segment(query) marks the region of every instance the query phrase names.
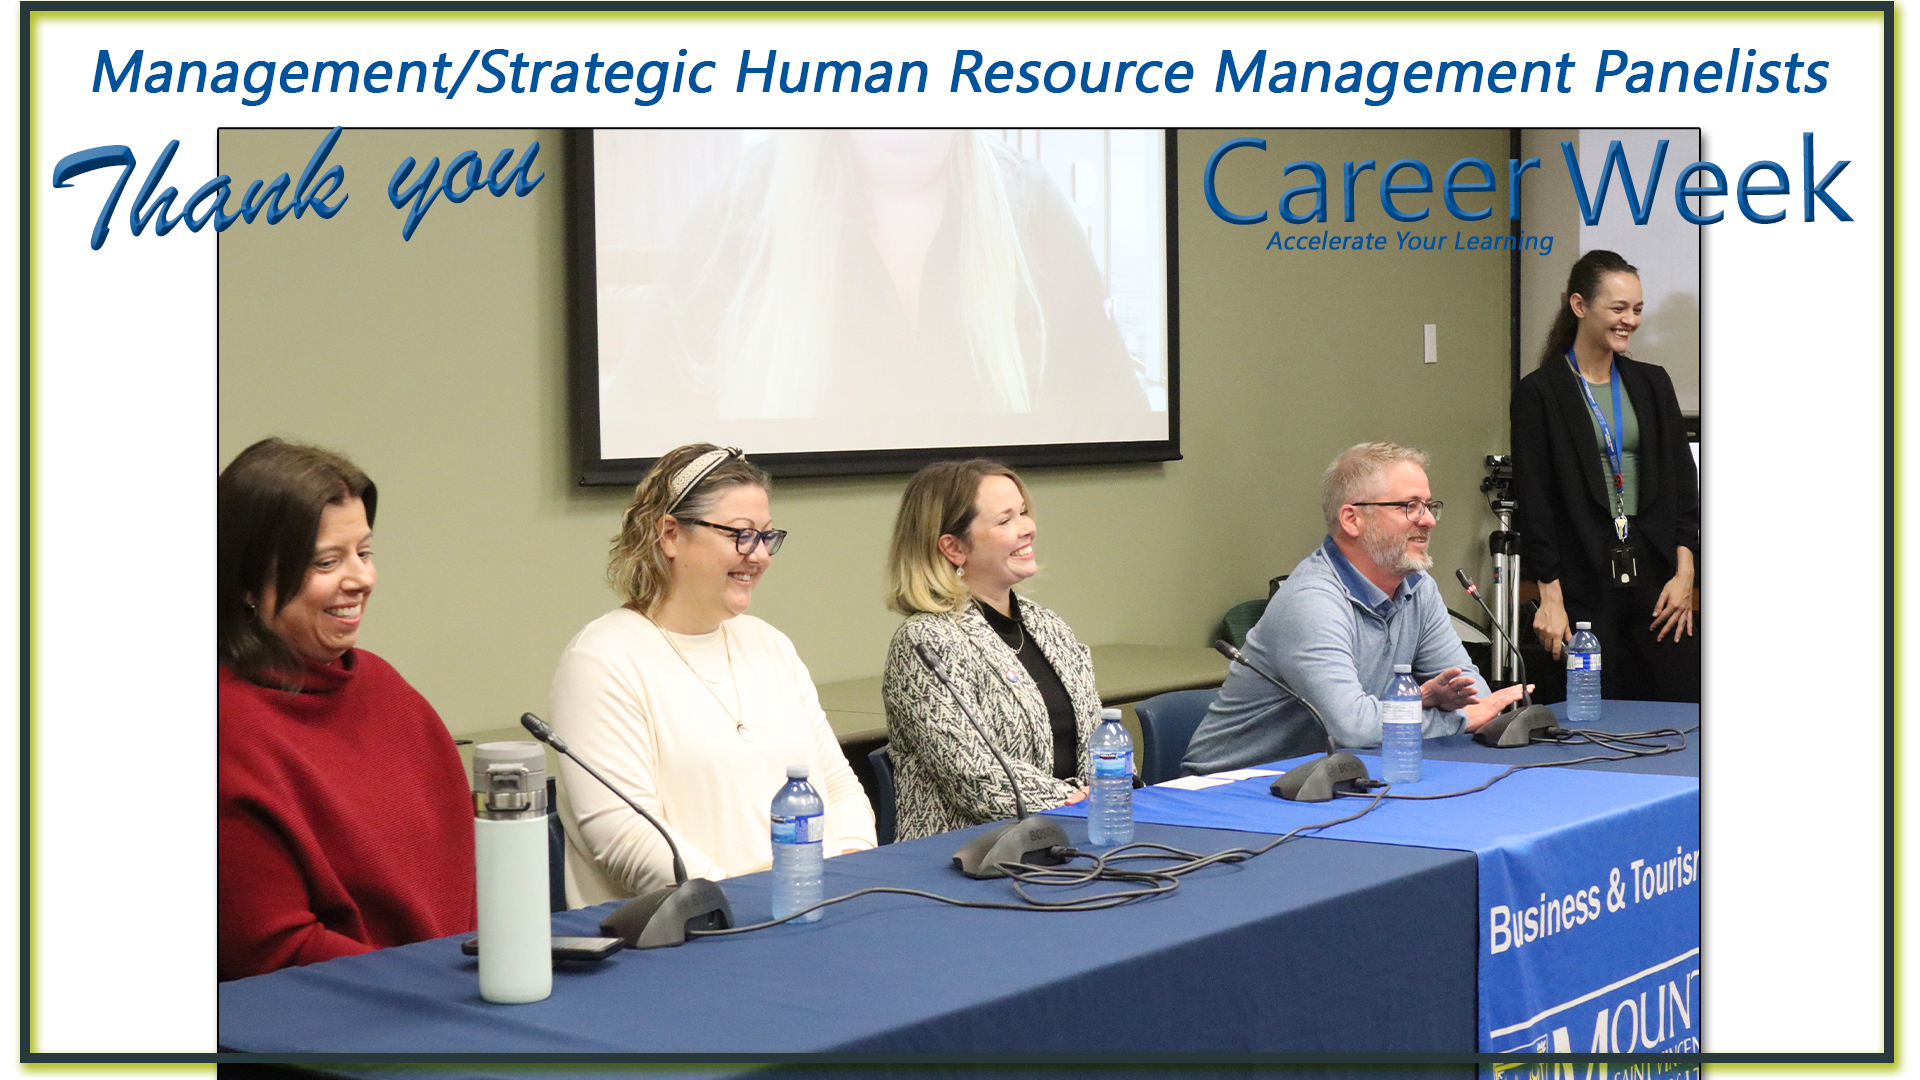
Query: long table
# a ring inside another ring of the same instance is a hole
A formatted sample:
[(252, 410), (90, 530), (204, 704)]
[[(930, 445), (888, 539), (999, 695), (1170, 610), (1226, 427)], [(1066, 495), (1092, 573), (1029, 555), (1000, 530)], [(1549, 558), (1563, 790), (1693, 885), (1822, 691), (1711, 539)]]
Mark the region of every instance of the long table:
[[(1601, 742), (1574, 729), (1568, 741), (1500, 751), (1463, 740), (1437, 740), (1419, 782), (1398, 785), (1366, 815), (1322, 833), (1331, 838), (1472, 850), (1477, 856), (1480, 1050), (1487, 1052), (1688, 1053), (1700, 1049), (1697, 1001), (1700, 967), (1700, 786), (1682, 752), (1630, 757), (1627, 750), (1684, 745), (1697, 756), (1698, 739), (1683, 734), (1698, 718), (1695, 706), (1613, 702), (1587, 730), (1618, 735), (1669, 728), (1674, 734)], [(1271, 798), (1268, 776), (1192, 778), (1192, 786), (1163, 785), (1137, 793), (1135, 820), (1279, 834), (1316, 819), (1320, 808)], [(1310, 758), (1263, 766), (1269, 776)], [(1361, 757), (1378, 777), (1379, 758), (1362, 750)], [(1050, 813), (1085, 813), (1078, 805)]]
[[(1467, 851), (1300, 838), (1252, 861), (1190, 874), (1176, 893), (1097, 913), (968, 910), (898, 894), (865, 896), (828, 909), (823, 920), (562, 967), (552, 998), (529, 1006), (493, 1006), (478, 999), (475, 962), (459, 955), (457, 938), (431, 941), (221, 985), (219, 1045), (268, 1056), (321, 1055), (360, 1062), (455, 1054), (494, 1059), (589, 1054), (737, 1061), (788, 1055), (1086, 1054), (1249, 1055), (1352, 1053), (1462, 1056), (1476, 1052), (1480, 912), (1475, 857)], [(950, 868), (949, 857), (971, 830), (828, 860), (828, 895), (885, 884), (965, 899), (1008, 901), (1008, 883), (969, 881)], [(1136, 837), (1203, 853), (1264, 843), (1258, 834), (1142, 823)], [(757, 873), (725, 882), (740, 924), (770, 915), (770, 875)], [(1666, 707), (1610, 703), (1605, 726), (1621, 731), (1666, 724), (1649, 722)], [(555, 933), (591, 933), (604, 908), (554, 915)], [(1633, 762), (1640, 771), (1676, 771), (1676, 755)], [(1508, 751), (1501, 761), (1566, 753), (1565, 747)], [(1475, 749), (1429, 742), (1437, 762)], [(1070, 837), (1084, 842), (1084, 822), (1067, 819)], [(1344, 802), (1327, 808), (1327, 820), (1352, 811)]]
[[(1465, 733), (1423, 742), (1423, 756), (1432, 759), (1514, 764), (1572, 760), (1592, 755), (1614, 753), (1605, 747), (1574, 743), (1538, 742), (1526, 747), (1501, 749), (1481, 745)], [(1593, 727), (1616, 734), (1661, 729), (1683, 730), (1700, 724), (1700, 707), (1696, 704), (1611, 700), (1603, 702), (1602, 720)], [(1699, 777), (1701, 746), (1698, 732), (1694, 732), (1679, 751), (1661, 755), (1579, 764), (1575, 768)], [(1566, 703), (1561, 702), (1547, 707), (1565, 722)]]
[[(874, 895), (828, 908), (823, 920), (562, 967), (551, 998), (533, 1005), (491, 1006), (478, 997), (475, 961), (460, 955), (457, 938), (430, 941), (220, 985), (220, 1044), (225, 1049), (277, 1054), (401, 1055), (699, 1055), (1035, 1053), (1123, 1052), (1193, 1054), (1351, 1051), (1471, 1054), (1474, 1040), (1474, 860), (1468, 853), (1307, 839), (1248, 862), (1191, 874), (1172, 895), (1094, 913), (966, 910), (907, 895)], [(948, 862), (970, 830), (827, 860), (828, 895), (879, 885), (917, 888), (964, 900), (1012, 900), (1008, 882), (966, 880)], [(1250, 834), (1147, 825), (1137, 836), (1203, 853), (1247, 845)], [(724, 882), (740, 924), (770, 918), (770, 875), (761, 872)], [(556, 914), (555, 933), (592, 933), (605, 908)], [(1068, 821), (1070, 838), (1085, 843), (1084, 821)]]

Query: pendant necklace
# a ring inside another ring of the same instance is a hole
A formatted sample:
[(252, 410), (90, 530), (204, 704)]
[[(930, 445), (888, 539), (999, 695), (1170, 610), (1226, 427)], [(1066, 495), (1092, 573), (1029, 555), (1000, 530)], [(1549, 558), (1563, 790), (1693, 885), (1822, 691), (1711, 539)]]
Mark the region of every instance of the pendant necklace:
[(708, 679), (701, 675), (668, 632), (657, 623), (653, 623), (664, 639), (696, 679), (706, 690), (727, 717), (734, 722), (736, 733), (742, 741), (753, 742), (754, 735), (750, 728), (744, 723), (740, 692), (730, 650), (730, 639), (723, 622), (720, 629), (726, 653), (730, 680), (733, 685), (736, 706), (730, 712), (720, 697), (713, 689)]
[[(1018, 620), (1017, 613), (1014, 620), (1018, 642), (1009, 646), (1015, 654), (1015, 662), (1004, 670), (1004, 674), (1009, 684), (1018, 684), (1022, 677), (1022, 666), (1018, 659), (1018, 654), (1026, 642), (1023, 624)], [(974, 602), (979, 608), (983, 617), (986, 618), (988, 610), (986, 606), (976, 598)], [(992, 620), (988, 619), (989, 626), (999, 637), (999, 631), (993, 627)], [(1002, 644), (1007, 644), (1002, 636)]]

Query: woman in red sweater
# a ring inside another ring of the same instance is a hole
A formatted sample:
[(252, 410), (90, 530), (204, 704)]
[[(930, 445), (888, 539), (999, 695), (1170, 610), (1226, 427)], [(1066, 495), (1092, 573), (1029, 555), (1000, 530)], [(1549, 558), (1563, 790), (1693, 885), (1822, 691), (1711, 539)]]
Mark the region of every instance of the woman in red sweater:
[(377, 489), (349, 460), (324, 450), (268, 438), (244, 450), (220, 475), (218, 484), (219, 978), (231, 979), (474, 929), (475, 921), (473, 831), (467, 778), (452, 740), (432, 707), (385, 662), (354, 645), (376, 577), (370, 548)]

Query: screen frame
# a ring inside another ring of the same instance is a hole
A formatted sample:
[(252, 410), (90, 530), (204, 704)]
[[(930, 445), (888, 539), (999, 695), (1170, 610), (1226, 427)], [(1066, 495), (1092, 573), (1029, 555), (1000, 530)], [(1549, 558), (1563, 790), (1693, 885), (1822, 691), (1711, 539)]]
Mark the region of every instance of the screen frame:
[[(1167, 439), (1161, 440), (864, 449), (752, 454), (753, 461), (776, 477), (881, 475), (913, 472), (933, 462), (985, 456), (1015, 467), (1041, 467), (1152, 463), (1181, 460), (1180, 429), (1177, 129), (1162, 129), (1165, 149), (1166, 323)], [(608, 458), (603, 455), (600, 436), (600, 398), (594, 133), (618, 128), (572, 128), (564, 134), (567, 169), (567, 249), (569, 312), (569, 421), (574, 479), (581, 486), (634, 485), (642, 479), (658, 458)]]

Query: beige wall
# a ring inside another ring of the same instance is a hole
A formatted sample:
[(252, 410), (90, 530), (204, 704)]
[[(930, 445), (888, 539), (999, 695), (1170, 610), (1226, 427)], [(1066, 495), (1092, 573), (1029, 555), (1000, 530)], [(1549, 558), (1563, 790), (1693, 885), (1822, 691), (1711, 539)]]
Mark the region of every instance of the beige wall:
[[(550, 670), (570, 635), (614, 602), (602, 579), (605, 547), (627, 493), (578, 487), (569, 480), (563, 139), (560, 131), (347, 131), (331, 158), (345, 167), (350, 201), (332, 221), (308, 216), (221, 234), (219, 464), (268, 433), (318, 442), (346, 451), (380, 483), (379, 590), (361, 641), (394, 662), (459, 733), (511, 725), (524, 709), (544, 710)], [(1478, 490), (1484, 454), (1505, 451), (1508, 356), (1507, 257), (1469, 253), (1282, 253), (1263, 249), (1276, 224), (1231, 227), (1208, 212), (1198, 184), (1208, 153), (1233, 132), (1183, 132), (1180, 151), (1182, 462), (1030, 472), (1045, 572), (1025, 591), (1063, 614), (1084, 641), (1204, 645), (1227, 606), (1263, 594), (1268, 577), (1288, 570), (1320, 538), (1317, 475), (1338, 449), (1369, 437), (1407, 440), (1432, 452), (1434, 493), (1453, 507), (1433, 546), (1454, 606), (1466, 604), (1443, 571), (1460, 564), (1482, 574), (1490, 519)], [(785, 480), (776, 486), (775, 520), (794, 534), (757, 593), (754, 612), (789, 634), (819, 682), (878, 674), (895, 618), (881, 607), (884, 548), (903, 477)], [(1506, 131), (1267, 131), (1268, 152), (1238, 151), (1220, 173), (1222, 199), (1239, 211), (1268, 206), (1306, 174), (1280, 175), (1292, 160), (1318, 160), (1331, 174), (1330, 230), (1395, 234), (1377, 199), (1377, 172), (1358, 186), (1356, 223), (1341, 223), (1339, 172), (1344, 160), (1422, 158), (1438, 176), (1460, 156), (1505, 161)], [(537, 138), (546, 178), (531, 196), (436, 202), (408, 243), (385, 186), (399, 160), (523, 148)], [(321, 132), (226, 129), (221, 136), (221, 171), (245, 178), (301, 171)], [(1410, 231), (1455, 232), (1437, 196), (1402, 199), (1436, 211)], [(1422, 323), (1438, 323), (1440, 363), (1421, 364)], [(1499, 211), (1486, 231), (1505, 231)]]
[(1560, 144), (1563, 140), (1578, 143), (1578, 129), (1529, 129), (1522, 133), (1522, 155), (1541, 159), (1544, 167), (1528, 171), (1522, 190), (1522, 220), (1528, 234), (1556, 236), (1554, 248), (1547, 256), (1522, 255), (1521, 292), (1521, 373), (1529, 373), (1538, 365), (1546, 337), (1559, 310), (1562, 292), (1572, 268), (1583, 253), (1579, 241), (1582, 220), (1569, 173), (1565, 169)]

